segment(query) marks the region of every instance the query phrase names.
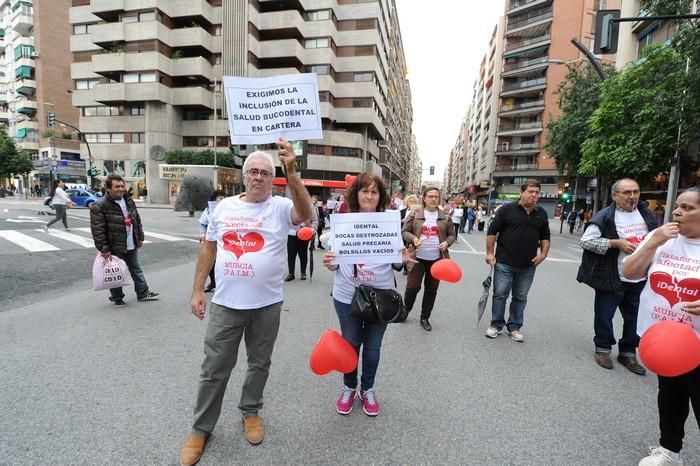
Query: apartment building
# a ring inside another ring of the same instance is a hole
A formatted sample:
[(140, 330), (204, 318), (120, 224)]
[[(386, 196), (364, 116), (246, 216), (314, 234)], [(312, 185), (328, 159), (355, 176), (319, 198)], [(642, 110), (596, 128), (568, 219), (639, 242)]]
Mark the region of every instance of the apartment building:
[[(102, 177), (110, 173), (121, 173), (134, 189), (147, 187), (151, 202), (167, 202), (169, 195), (167, 181), (160, 179), (158, 168), (166, 149), (209, 149), (228, 150), (229, 142), (225, 108), (220, 83), (223, 75), (259, 77), (291, 73), (316, 72), (318, 76), (324, 139), (307, 141), (302, 171), (311, 191), (330, 196), (347, 174), (369, 171), (382, 176), (394, 190), (404, 189), (409, 181), (408, 163), (412, 156), (410, 89), (394, 0), (187, 0), (127, 0), (119, 2), (104, 0), (73, 0), (69, 18), (74, 31), (71, 39), (73, 90), (73, 104), (81, 109), (80, 128), (87, 136)], [(256, 148), (273, 151), (272, 144)]]
[(421, 193), (422, 181), (422, 162), (419, 156), (415, 134), (411, 134), (411, 141), (410, 158), (408, 164), (409, 169), (408, 176), (408, 183), (404, 192), (408, 194), (414, 193), (413, 194)]
[[(663, 43), (672, 37), (677, 27), (672, 22), (655, 20), (642, 20), (637, 22), (623, 22), (619, 23), (619, 38), (615, 64), (617, 69), (620, 70), (630, 63), (638, 59), (646, 47), (650, 45)], [(631, 17), (644, 16), (641, 6), (641, 0), (621, 0), (621, 17)]]
[(79, 144), (70, 127), (56, 126), (55, 140), (50, 136), (51, 130), (47, 125), (47, 112), (53, 111), (60, 120), (73, 126), (77, 125), (77, 111), (72, 107), (70, 95), (67, 91), (71, 85), (70, 75), (66, 64), (72, 59), (68, 49), (70, 30), (68, 19), (69, 0), (53, 0), (49, 3), (29, 0), (0, 0), (0, 43), (2, 51), (0, 55), (0, 123), (21, 149), (26, 150), (32, 157), (34, 169), (27, 180), (19, 178), (12, 182), (22, 189), (26, 183), (33, 187), (37, 184), (48, 190), (50, 178), (50, 170), (53, 165), (53, 174), (69, 183), (87, 183), (86, 162), (81, 161)]

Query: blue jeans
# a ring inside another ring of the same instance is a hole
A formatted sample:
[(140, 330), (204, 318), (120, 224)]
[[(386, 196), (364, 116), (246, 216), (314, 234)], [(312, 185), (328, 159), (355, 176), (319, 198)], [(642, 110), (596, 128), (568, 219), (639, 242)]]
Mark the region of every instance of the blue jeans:
[[(516, 267), (512, 267), (502, 263), (496, 262), (494, 267), (493, 284), (494, 289), (493, 293), (492, 314), (491, 325), (499, 330), (506, 326), (509, 331), (518, 330), (523, 326), (524, 315), (524, 311), (527, 301), (527, 296), (534, 277), (536, 266)], [(512, 290), (512, 295), (509, 310), (508, 323), (505, 322), (505, 307), (506, 301)]]
[(467, 232), (470, 233), (473, 231), (474, 223), (475, 223), (475, 219), (468, 219), (468, 227)]
[[(362, 356), (361, 390), (365, 391), (373, 387), (380, 358), (380, 350), (383, 336), (388, 324), (374, 323), (366, 323), (350, 315), (350, 304), (346, 304), (333, 299), (334, 306), (339, 320), (342, 336), (352, 345), (359, 356), (360, 346), (363, 345)], [(358, 372), (357, 367), (353, 372), (344, 374), (343, 379), (345, 386), (356, 389)]]
[(619, 293), (596, 290), (594, 305), (594, 326), (595, 336), (593, 340), (597, 352), (611, 352), (613, 346), (616, 342), (613, 327), (613, 318), (618, 307), (619, 307), (623, 320), (623, 326), (622, 337), (619, 341), (619, 353), (624, 356), (634, 356), (639, 343), (639, 338), (637, 334), (637, 318), (640, 295), (647, 281), (636, 283), (622, 282), (623, 292)]
[[(137, 250), (138, 249), (128, 250), (126, 254), (119, 254), (118, 257), (125, 261), (129, 269), (130, 274), (132, 278), (136, 294), (138, 299), (144, 298), (148, 294), (149, 290), (144, 274), (138, 261)], [(125, 296), (122, 287), (110, 288), (110, 301), (114, 302), (123, 299)]]

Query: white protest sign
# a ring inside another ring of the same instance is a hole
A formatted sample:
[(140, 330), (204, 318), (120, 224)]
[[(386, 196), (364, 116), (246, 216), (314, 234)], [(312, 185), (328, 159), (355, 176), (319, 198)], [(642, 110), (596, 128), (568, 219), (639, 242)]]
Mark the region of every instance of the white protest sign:
[(264, 144), (276, 142), (280, 137), (296, 141), (323, 138), (316, 73), (302, 73), (262, 78), (248, 78), (224, 76), (223, 81), (228, 114), (231, 144)]
[(332, 264), (371, 264), (398, 263), (402, 262), (400, 250), (403, 246), (401, 238), (401, 225), (400, 214), (397, 210), (373, 213), (347, 213), (332, 215), (331, 220), (331, 237), (330, 248), (337, 254)]

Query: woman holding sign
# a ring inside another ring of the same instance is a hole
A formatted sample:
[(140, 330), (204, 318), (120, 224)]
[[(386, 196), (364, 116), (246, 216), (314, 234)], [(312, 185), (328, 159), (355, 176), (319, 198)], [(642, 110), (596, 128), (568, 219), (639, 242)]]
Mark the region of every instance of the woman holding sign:
[[(357, 390), (357, 370), (343, 375), (344, 385), (336, 405), (336, 411), (340, 414), (347, 415), (352, 411), (355, 398), (360, 398), (364, 413), (369, 416), (379, 415), (379, 407), (374, 390), (375, 378), (379, 362), (381, 344), (387, 324), (365, 322), (350, 315), (350, 309), (356, 284), (365, 283), (379, 289), (395, 289), (394, 269), (399, 270), (403, 264), (352, 264), (332, 265), (331, 261), (335, 258), (335, 253), (330, 250), (324, 254), (323, 262), (327, 269), (336, 272), (332, 293), (334, 306), (339, 320), (342, 335), (354, 348), (358, 355), (362, 346), (362, 371), (359, 394)], [(389, 202), (389, 198), (384, 183), (380, 177), (366, 173), (360, 173), (348, 189), (345, 196), (346, 212), (354, 213), (363, 212), (384, 212)]]
[(415, 247), (418, 262), (409, 270), (404, 298), (406, 309), (411, 310), (421, 287), (421, 281), (424, 280), (425, 290), (423, 296), (420, 323), (424, 330), (431, 331), (432, 327), (429, 321), (435, 302), (439, 281), (431, 275), (431, 266), (442, 257), (449, 258), (447, 249), (456, 239), (455, 229), (450, 216), (437, 207), (440, 201), (440, 189), (429, 186), (422, 194), (423, 208), (415, 211), (405, 223), (403, 229), (403, 238), (406, 243)]
[[(681, 322), (694, 329), (700, 339), (700, 239), (700, 238), (700, 188), (694, 187), (678, 196), (672, 222), (666, 224), (649, 233), (633, 254), (624, 259), (623, 275), (631, 280), (649, 277), (641, 294), (638, 314), (637, 332), (641, 337), (657, 321), (668, 319)], [(700, 425), (700, 365), (690, 372), (674, 377), (658, 375), (658, 403), (661, 435), (660, 446), (651, 450), (651, 455), (641, 460), (640, 466), (664, 464), (681, 466), (680, 452), (684, 435), (684, 425), (689, 413), (689, 402), (693, 407), (696, 420)], [(662, 343), (674, 344), (669, 341)]]

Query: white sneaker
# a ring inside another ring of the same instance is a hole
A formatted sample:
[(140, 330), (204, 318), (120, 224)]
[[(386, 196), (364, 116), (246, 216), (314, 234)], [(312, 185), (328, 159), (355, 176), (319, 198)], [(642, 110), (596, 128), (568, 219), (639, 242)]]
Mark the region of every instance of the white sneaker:
[(518, 330), (514, 330), (512, 331), (508, 331), (509, 334), (512, 340), (516, 342), (522, 342), (524, 341), (524, 337), (522, 333)]
[(660, 446), (659, 447), (651, 448), (651, 454), (640, 461), (638, 466), (683, 466), (683, 461), (678, 454), (674, 453), (667, 449)]
[(489, 326), (485, 332), (485, 336), (488, 338), (495, 338), (503, 332), (502, 328), (500, 330), (492, 326)]
[(44, 232), (48, 232), (48, 227), (46, 225), (42, 225), (41, 227)]

